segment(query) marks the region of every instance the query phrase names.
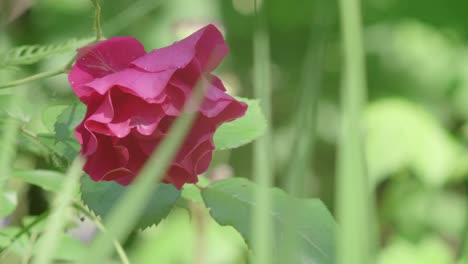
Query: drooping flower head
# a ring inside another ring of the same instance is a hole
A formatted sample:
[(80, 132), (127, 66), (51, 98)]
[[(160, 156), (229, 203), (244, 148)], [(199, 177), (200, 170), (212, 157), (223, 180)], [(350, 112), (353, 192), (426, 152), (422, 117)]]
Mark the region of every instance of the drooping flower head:
[[(131, 183), (154, 150), (164, 138), (174, 120), (186, 111), (196, 111), (196, 119), (163, 180), (180, 188), (186, 183), (196, 183), (198, 175), (206, 171), (211, 161), (214, 148), (213, 137), (215, 130), (222, 124), (243, 116), (247, 108), (246, 104), (238, 101), (228, 95), (222, 81), (211, 73), (221, 62), (228, 52), (228, 48), (221, 34), (214, 25), (208, 25), (184, 39), (169, 46), (146, 53), (142, 43), (131, 37), (114, 37), (95, 44), (78, 49), (78, 56), (68, 78), (75, 93), (87, 107), (85, 118), (76, 128), (75, 134), (82, 147), (81, 153), (86, 159), (84, 169), (94, 181), (115, 181), (123, 185)], [(202, 104), (196, 109), (185, 110), (184, 106), (198, 82), (205, 83), (206, 91)]]

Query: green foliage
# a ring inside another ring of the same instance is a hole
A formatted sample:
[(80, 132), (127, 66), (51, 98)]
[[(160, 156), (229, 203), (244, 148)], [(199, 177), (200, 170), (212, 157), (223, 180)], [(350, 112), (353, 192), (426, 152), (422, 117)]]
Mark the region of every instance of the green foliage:
[[(163, 222), (156, 226), (144, 230), (140, 239), (136, 241), (134, 245), (135, 251), (132, 252), (130, 256), (131, 263), (176, 263), (185, 264), (194, 263), (194, 257), (204, 261), (199, 263), (210, 263), (215, 264), (219, 263), (232, 264), (246, 264), (247, 248), (242, 238), (233, 228), (221, 226), (214, 221), (209, 215), (206, 209), (202, 210), (195, 216), (183, 209), (174, 209)], [(203, 233), (197, 228), (203, 225)]]
[[(274, 244), (273, 253), (279, 254), (285, 241), (285, 234), (287, 227), (289, 218), (287, 214), (291, 205), (294, 203), (301, 210), (302, 216), (294, 227), (294, 233), (299, 242), (299, 248), (294, 260), (290, 263), (334, 263), (335, 255), (334, 243), (335, 231), (335, 223), (333, 218), (321, 201), (314, 199), (300, 200), (289, 196), (279, 189), (272, 189), (268, 191), (272, 201), (272, 208), (269, 214), (274, 227), (272, 231)], [(236, 230), (240, 232), (249, 245), (252, 241), (252, 232), (251, 223), (252, 213), (259, 208), (255, 203), (254, 194), (258, 187), (254, 184), (243, 178), (232, 178), (213, 183), (202, 191), (203, 198), (212, 216), (219, 224), (233, 226)], [(271, 259), (279, 260), (278, 254)]]
[(56, 122), (54, 126), (55, 136), (57, 141), (64, 141), (68, 140), (73, 137), (73, 132), (77, 125), (82, 121), (84, 116), (86, 112), (86, 108), (84, 104), (79, 103), (75, 103), (65, 109), (57, 118)]
[(58, 117), (70, 106), (64, 105), (53, 105), (45, 109), (42, 115), (42, 120), (45, 126), (48, 130), (50, 132), (55, 132), (55, 122), (56, 124)]
[(94, 40), (91, 38), (84, 38), (82, 39), (72, 39), (65, 42), (59, 44), (45, 45), (26, 45), (14, 48), (0, 55), (0, 68), (14, 66), (31, 64), (35, 63), (52, 55), (62, 53), (73, 50), (86, 45), (92, 42)]
[[(61, 233), (58, 241), (57, 248), (54, 252), (53, 259), (58, 262), (75, 262), (79, 260), (87, 251), (87, 247), (82, 242), (66, 233)], [(33, 256), (38, 255), (38, 248), (36, 245), (33, 249)], [(39, 239), (36, 244), (37, 245), (42, 241)]]
[(53, 165), (61, 168), (66, 167), (66, 165), (74, 159), (80, 149), (80, 145), (74, 136), (74, 131), (76, 127), (82, 120), (86, 111), (86, 107), (82, 104), (74, 103), (68, 106), (56, 105), (48, 107), (42, 115), (42, 121), (48, 130), (54, 133), (41, 133), (37, 135), (37, 139), (41, 145), (45, 146), (49, 158)]
[(266, 131), (267, 123), (261, 111), (258, 100), (236, 97), (237, 100), (244, 102), (248, 104), (248, 108), (245, 116), (233, 121), (224, 124), (218, 128), (214, 136), (214, 142), (217, 150), (236, 148), (243, 145), (249, 143), (262, 135)]
[(62, 183), (63, 185), (64, 176), (63, 174), (55, 171), (47, 170), (15, 170), (12, 175), (14, 179), (17, 179), (30, 184), (38, 186), (45, 190), (57, 192), (61, 191)]
[(463, 233), (467, 202), (462, 194), (455, 193), (440, 189), (431, 188), (424, 184), (416, 178), (409, 175), (403, 175), (393, 178), (387, 185), (386, 189), (381, 193), (382, 201), (380, 208), (382, 224), (391, 226), (397, 234), (412, 241), (417, 241), (426, 235), (430, 229), (438, 233), (443, 234), (445, 238), (455, 240), (460, 239), (460, 235)]
[(13, 212), (16, 208), (17, 204), (17, 200), (16, 193), (12, 192), (1, 192), (0, 195), (0, 217), (4, 217), (7, 216)]
[[(81, 190), (83, 202), (95, 213), (102, 218), (105, 219), (111, 210), (124, 194), (127, 190), (127, 187), (118, 184), (114, 182), (95, 182), (87, 176), (82, 178), (81, 185)], [(146, 201), (146, 206), (135, 227), (143, 229), (153, 225), (156, 225), (167, 216), (180, 196), (180, 191), (170, 184), (160, 184), (157, 190), (152, 194), (150, 199)]]
[[(374, 184), (378, 183), (388, 176), (406, 169), (412, 170), (427, 184), (439, 186), (456, 176), (457, 170), (462, 161), (464, 151), (457, 143), (432, 116), (419, 106), (403, 99), (384, 99), (372, 103), (366, 111), (367, 121), (366, 140), (368, 165), (371, 177)], [(384, 156), (381, 150), (386, 150)]]
[(395, 238), (385, 247), (379, 255), (377, 264), (424, 264), (428, 263), (435, 264), (440, 264), (455, 263), (450, 248), (440, 238), (434, 237), (428, 237), (417, 243), (412, 243), (402, 238)]

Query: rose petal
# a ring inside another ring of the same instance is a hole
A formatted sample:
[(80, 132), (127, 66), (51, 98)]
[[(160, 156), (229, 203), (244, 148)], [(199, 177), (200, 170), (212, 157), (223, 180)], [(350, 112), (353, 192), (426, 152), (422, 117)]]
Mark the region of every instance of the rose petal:
[(114, 37), (79, 49), (75, 65), (78, 68), (86, 72), (96, 78), (102, 77), (107, 75), (127, 68), (132, 61), (146, 54), (146, 52), (142, 44), (137, 39), (130, 37)]
[(102, 78), (96, 79), (80, 87), (80, 94), (77, 93), (78, 96), (84, 97), (88, 96), (94, 92), (103, 95), (108, 92), (112, 88), (117, 86), (126, 91), (149, 101), (159, 98), (173, 74), (176, 70), (171, 70), (155, 73), (144, 72), (136, 69), (127, 69), (108, 75)]
[(124, 169), (126, 164), (125, 157), (129, 155), (127, 149), (120, 147), (116, 148), (112, 142), (110, 137), (98, 134), (96, 136), (98, 143), (97, 147), (95, 152), (87, 156), (86, 162), (84, 166), (84, 171), (88, 173), (94, 181), (109, 180), (113, 180), (116, 175), (111, 173), (109, 173), (119, 169)]
[(163, 71), (169, 69), (178, 69), (183, 68), (189, 64), (192, 60), (196, 59), (204, 72), (209, 72), (217, 67), (228, 52), (228, 48), (224, 41), (222, 34), (219, 31), (214, 25), (210, 24), (192, 34), (188, 37), (169, 46), (164, 48), (154, 50), (146, 55), (139, 58), (132, 62), (132, 64), (146, 71), (153, 72)]
[(146, 53), (141, 43), (137, 40), (131, 37), (115, 37), (78, 49), (77, 58), (68, 78), (71, 85), (76, 94), (81, 98), (83, 93), (81, 90), (81, 85), (89, 82), (96, 78), (99, 78), (124, 69), (128, 67), (130, 62), (141, 56), (145, 55)]

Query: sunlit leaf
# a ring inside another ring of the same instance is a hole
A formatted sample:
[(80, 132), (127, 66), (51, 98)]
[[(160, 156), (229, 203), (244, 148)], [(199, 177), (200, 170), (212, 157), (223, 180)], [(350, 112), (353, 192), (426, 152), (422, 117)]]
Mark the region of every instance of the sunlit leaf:
[(214, 142), (217, 149), (226, 149), (235, 148), (251, 142), (262, 135), (265, 131), (267, 126), (266, 121), (260, 109), (258, 100), (242, 98), (236, 97), (237, 100), (247, 103), (248, 105), (247, 113), (242, 117), (236, 120), (221, 125), (217, 130), (214, 136)]
[(384, 99), (371, 104), (366, 111), (367, 122), (366, 141), (368, 166), (373, 183), (378, 183), (387, 176), (405, 169), (409, 169), (415, 172), (425, 182), (432, 185), (439, 185), (447, 181), (454, 175), (463, 153), (462, 149), (457, 143), (430, 114), (414, 103), (400, 99)]
[(65, 105), (54, 105), (49, 107), (44, 111), (42, 116), (42, 120), (44, 124), (49, 131), (50, 132), (54, 132), (55, 126), (55, 124), (58, 118), (62, 112), (69, 106)]
[(73, 132), (77, 125), (82, 121), (84, 116), (86, 112), (86, 108), (85, 105), (76, 103), (68, 107), (59, 115), (58, 114), (57, 120), (54, 126), (54, 130), (56, 135), (56, 141), (63, 141), (68, 139), (73, 138)]
[(412, 243), (402, 238), (397, 238), (392, 241), (383, 249), (379, 255), (377, 263), (380, 264), (406, 264), (425, 263), (438, 264), (455, 263), (451, 248), (439, 238), (435, 237), (430, 237), (420, 241), (419, 243)]
[[(290, 218), (287, 214), (292, 203), (296, 204), (303, 214), (302, 218), (298, 219), (297, 226), (294, 227), (294, 232), (299, 242), (299, 247), (294, 259), (290, 263), (334, 263), (334, 253), (335, 223), (333, 218), (321, 201), (314, 199), (300, 200), (289, 196), (279, 189), (272, 189), (268, 192), (271, 196), (273, 208), (270, 214), (273, 225), (274, 245), (273, 252), (279, 253), (285, 242), (285, 234), (287, 230)], [(210, 185), (202, 191), (203, 198), (212, 216), (219, 224), (232, 226), (242, 235), (248, 244), (252, 243), (251, 220), (253, 211), (258, 209), (253, 196), (258, 187), (254, 184), (243, 178), (231, 178), (216, 182)], [(272, 259), (278, 259), (277, 255)]]
[(17, 205), (17, 198), (16, 193), (12, 192), (3, 192), (5, 193), (0, 193), (0, 217), (4, 217), (10, 215), (15, 209)]
[(63, 174), (55, 171), (45, 170), (15, 170), (13, 174), (13, 178), (26, 182), (30, 184), (38, 186), (45, 190), (49, 191), (60, 192), (62, 184), (64, 178)]

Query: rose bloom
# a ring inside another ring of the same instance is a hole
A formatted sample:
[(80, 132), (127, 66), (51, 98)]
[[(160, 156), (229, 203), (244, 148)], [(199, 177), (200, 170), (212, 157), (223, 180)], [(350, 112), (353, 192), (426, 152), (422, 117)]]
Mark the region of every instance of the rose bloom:
[[(214, 149), (213, 136), (217, 128), (222, 124), (243, 116), (248, 106), (226, 94), (226, 90), (221, 80), (211, 73), (221, 62), (228, 52), (228, 48), (221, 34), (215, 26), (208, 25), (186, 38), (169, 46), (146, 53), (142, 43), (131, 37), (115, 37), (78, 49), (77, 59), (68, 77), (74, 92), (87, 107), (87, 111), (83, 121), (76, 127), (75, 134), (82, 147), (81, 154), (87, 159), (83, 169), (95, 181), (115, 181), (123, 186), (131, 183), (154, 150), (161, 143), (175, 119), (187, 111), (196, 111), (196, 118), (188, 134), (164, 177), (163, 182), (172, 184), (179, 189), (186, 183), (196, 183), (199, 175), (207, 170), (211, 161)], [(206, 89), (203, 101), (197, 109), (184, 107), (197, 83), (204, 83)]]

